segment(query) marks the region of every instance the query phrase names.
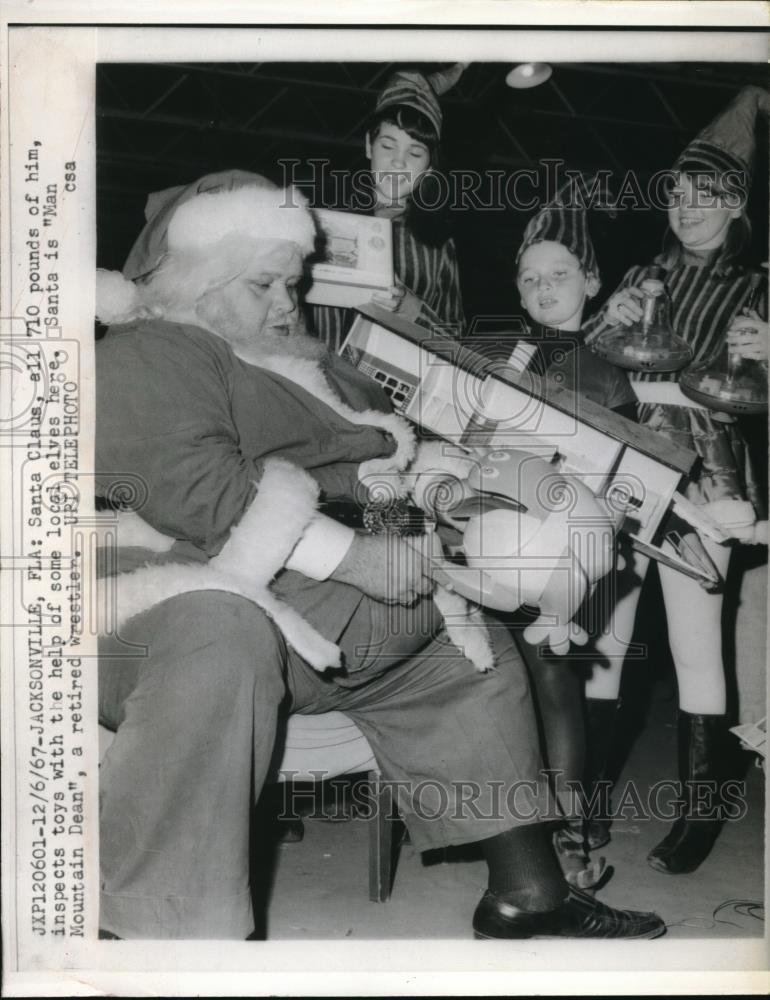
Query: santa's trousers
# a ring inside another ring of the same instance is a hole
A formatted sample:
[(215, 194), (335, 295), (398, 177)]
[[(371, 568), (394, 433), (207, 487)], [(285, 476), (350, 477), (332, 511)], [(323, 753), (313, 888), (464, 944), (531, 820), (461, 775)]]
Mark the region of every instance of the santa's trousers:
[[(368, 738), (385, 778), (397, 782), (398, 805), (419, 850), (483, 840), (521, 823), (535, 822), (544, 808), (536, 730), (525, 671), (507, 628), (491, 628), (498, 666), (494, 672), (479, 675), (439, 629), (432, 601), (407, 610), (363, 599), (340, 638), (349, 672), (336, 678), (318, 674), (289, 649), (280, 633), (257, 605), (230, 593), (210, 591), (177, 596), (136, 617), (122, 630), (122, 645), (104, 642), (100, 662), (100, 718), (117, 733), (103, 761), (100, 776), (101, 927), (123, 938), (246, 938), (254, 928), (249, 881), (249, 819), (273, 755), (279, 710), (314, 714), (338, 709), (350, 716)], [(125, 641), (144, 645), (145, 654), (126, 658)]]

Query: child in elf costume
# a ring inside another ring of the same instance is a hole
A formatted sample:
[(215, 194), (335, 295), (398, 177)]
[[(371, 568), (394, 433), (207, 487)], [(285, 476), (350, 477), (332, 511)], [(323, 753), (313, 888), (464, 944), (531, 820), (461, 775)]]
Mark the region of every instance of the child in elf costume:
[[(599, 358), (582, 344), (581, 326), (585, 305), (600, 289), (600, 276), (595, 253), (589, 234), (585, 208), (575, 204), (566, 188), (529, 222), (517, 255), (517, 289), (530, 319), (526, 335), (517, 342), (511, 360), (515, 367), (538, 374), (550, 374), (567, 388), (625, 416), (632, 416), (636, 400), (625, 373)], [(553, 656), (545, 642), (535, 647), (525, 640), (517, 643), (528, 667), (535, 690), (545, 758), (556, 775), (557, 793), (570, 821), (555, 832), (555, 844), (567, 877), (585, 889), (600, 879), (603, 869), (603, 858), (589, 864), (583, 848), (582, 826), (568, 791), (582, 781), (585, 764), (585, 728), (583, 716), (582, 678), (577, 665), (566, 656)]]
[[(604, 307), (584, 325), (587, 343), (619, 324), (629, 327), (642, 317), (639, 286), (655, 266), (663, 271), (663, 282), (671, 301), (673, 330), (692, 347), (694, 365), (718, 354), (726, 339), (743, 357), (767, 358), (768, 327), (766, 318), (745, 310), (756, 278), (742, 261), (750, 230), (745, 210), (755, 153), (755, 126), (758, 114), (768, 112), (770, 96), (759, 87), (745, 87), (725, 110), (687, 146), (674, 165), (668, 209), (669, 227), (662, 252), (652, 265), (633, 266)], [(725, 672), (722, 657), (722, 593), (709, 593), (681, 574), (661, 566), (659, 570), (679, 691), (678, 741), (679, 775), (682, 786), (680, 814), (668, 836), (648, 854), (649, 865), (670, 875), (695, 871), (710, 852), (721, 826), (713, 808), (716, 801), (698, 804), (697, 782), (722, 783), (728, 751)], [(632, 379), (642, 423), (700, 454), (702, 471), (686, 486), (686, 495), (733, 536), (747, 542), (762, 541), (755, 519), (763, 504), (752, 477), (745, 443), (734, 417), (701, 407), (683, 394), (677, 383), (680, 372), (633, 372)], [(634, 563), (631, 587), (614, 608), (612, 625), (600, 649), (610, 665), (594, 668), (587, 690), (594, 755), (594, 778), (602, 777), (615, 725), (623, 659), (632, 635), (637, 604), (648, 561), (639, 554)], [(722, 579), (726, 577), (732, 548), (700, 538)], [(606, 830), (594, 825), (590, 834), (596, 846), (610, 838)]]
[[(458, 63), (446, 70), (427, 75), (417, 70), (399, 70), (392, 75), (378, 96), (375, 109), (367, 127), (365, 150), (372, 176), (375, 217), (391, 219), (396, 283), (390, 290), (373, 295), (374, 303), (426, 328), (441, 327), (441, 336), (460, 336), (465, 328), (455, 244), (448, 232), (443, 205), (433, 205), (433, 197), (418, 198), (418, 191), (428, 183), (431, 174), (438, 166), (443, 117), (438, 97), (455, 85), (467, 64)], [(334, 352), (338, 351), (355, 315), (354, 310), (328, 306), (314, 306), (312, 313), (312, 326), (317, 336)]]

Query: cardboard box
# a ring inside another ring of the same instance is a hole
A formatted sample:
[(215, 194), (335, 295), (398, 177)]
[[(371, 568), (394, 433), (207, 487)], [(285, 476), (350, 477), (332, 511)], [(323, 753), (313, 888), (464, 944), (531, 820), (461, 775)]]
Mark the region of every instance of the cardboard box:
[(310, 303), (354, 308), (370, 301), (374, 291), (385, 291), (395, 283), (393, 260), (391, 220), (318, 208), (314, 213), (326, 237), (326, 259), (313, 265), (311, 272), (313, 281), (305, 300)]
[(341, 352), (355, 367), (384, 386), (396, 410), (430, 434), (438, 436), (461, 447), (469, 445), (513, 447), (558, 460), (559, 470), (578, 477), (595, 495), (612, 497), (613, 509), (626, 511), (622, 530), (645, 545), (647, 554), (656, 555), (652, 544), (679, 484), (695, 463), (698, 456), (654, 432), (565, 389), (549, 378), (542, 378), (490, 360), (462, 343), (439, 338), (394, 314), (368, 305), (352, 326)]

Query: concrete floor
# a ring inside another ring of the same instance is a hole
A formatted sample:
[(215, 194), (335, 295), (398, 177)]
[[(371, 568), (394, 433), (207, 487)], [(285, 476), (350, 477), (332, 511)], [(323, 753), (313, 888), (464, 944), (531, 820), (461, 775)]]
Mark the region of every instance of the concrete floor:
[[(257, 888), (258, 910), (265, 918), (256, 935), (267, 940), (472, 940), (471, 918), (486, 885), (486, 866), (474, 848), (422, 856), (408, 843), (400, 848), (391, 899), (381, 905), (368, 900), (368, 841), (366, 824), (362, 819), (340, 823), (306, 820), (304, 841), (261, 850), (263, 884)], [(615, 870), (597, 897), (612, 905), (659, 912), (668, 925), (667, 939), (703, 948), (710, 939), (760, 939), (765, 925), (742, 908), (720, 905), (737, 900), (762, 902), (765, 896), (763, 870), (766, 774), (753, 765), (753, 756), (736, 753), (745, 770), (747, 813), (741, 820), (726, 823), (709, 858), (691, 875), (667, 876), (647, 866), (646, 854), (665, 835), (671, 824), (660, 820), (616, 819), (610, 844), (601, 851)], [(657, 781), (676, 779), (676, 688), (655, 574), (650, 574), (639, 610), (635, 639), (646, 645), (646, 659), (625, 664), (616, 763), (615, 806), (620, 791), (631, 781), (644, 791)], [(728, 681), (728, 704), (733, 717), (752, 722), (764, 715), (767, 618), (767, 552), (746, 546), (736, 552), (726, 593), (725, 636), (738, 636), (723, 647)]]
[[(368, 849), (366, 824), (361, 820), (335, 823), (312, 819), (307, 821), (304, 841), (283, 845), (276, 849), (276, 863), (268, 878), (267, 939), (471, 939), (471, 916), (486, 884), (486, 866), (470, 849), (448, 858), (422, 858), (409, 843), (401, 846), (391, 899), (382, 905), (368, 901), (367, 865)], [(748, 811), (744, 819), (726, 824), (711, 855), (695, 874), (672, 877), (649, 869), (644, 857), (668, 830), (667, 822), (621, 819), (614, 823), (611, 843), (601, 851), (616, 870), (598, 897), (613, 905), (657, 911), (669, 925), (668, 937), (685, 938), (762, 937), (764, 923), (726, 906), (715, 918), (714, 910), (727, 900), (763, 900), (764, 773), (752, 765), (746, 772)], [(674, 777), (676, 704), (669, 681), (652, 687), (644, 727), (635, 740), (616, 787), (631, 779), (644, 789), (657, 780)]]

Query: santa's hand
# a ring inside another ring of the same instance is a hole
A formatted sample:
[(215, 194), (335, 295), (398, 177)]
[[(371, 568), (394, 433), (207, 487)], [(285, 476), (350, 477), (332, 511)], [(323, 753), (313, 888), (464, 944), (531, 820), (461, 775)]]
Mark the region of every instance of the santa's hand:
[(615, 293), (608, 301), (605, 314), (606, 321), (613, 325), (619, 324), (629, 327), (642, 319), (643, 309), (639, 303), (644, 297), (644, 293), (638, 288), (631, 286)]
[(391, 604), (410, 605), (432, 592), (434, 584), (431, 575), (430, 557), (433, 545), (432, 536), (420, 536), (411, 543), (395, 534), (386, 534), (373, 536), (357, 534), (347, 553), (332, 575), (332, 579), (352, 586), (376, 600)]
[(727, 333), (726, 340), (731, 351), (747, 359), (767, 361), (768, 357), (768, 343), (770, 339), (770, 328), (767, 321), (763, 320), (755, 310), (745, 310), (743, 315), (734, 319)]
[(550, 615), (541, 615), (523, 631), (523, 637), (530, 645), (538, 645), (546, 640), (554, 655), (567, 655), (571, 643), (582, 646), (588, 642), (588, 634), (582, 627), (571, 621), (564, 625), (557, 625), (549, 624)]

